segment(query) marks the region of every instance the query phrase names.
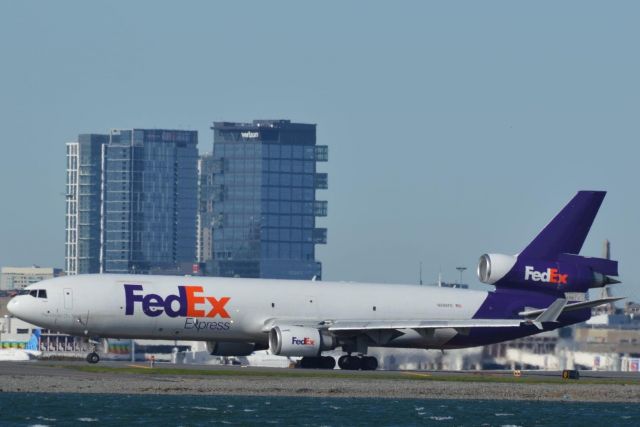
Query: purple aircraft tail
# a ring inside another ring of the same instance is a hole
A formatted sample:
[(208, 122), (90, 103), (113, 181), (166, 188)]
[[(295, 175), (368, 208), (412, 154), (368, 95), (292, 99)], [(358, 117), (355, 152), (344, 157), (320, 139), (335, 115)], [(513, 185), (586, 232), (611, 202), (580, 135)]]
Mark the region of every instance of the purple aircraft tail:
[(566, 253), (571, 254), (579, 254), (583, 244), (606, 194), (604, 191), (579, 191), (574, 197), (519, 255), (522, 257), (534, 259), (554, 259), (560, 254)]
[(582, 247), (606, 193), (602, 191), (580, 191), (574, 197), (519, 255), (486, 254), (481, 257), (478, 269), (478, 276), (483, 283), (492, 284), (499, 288), (513, 288), (523, 290), (532, 290), (561, 295), (567, 292), (585, 292), (590, 288), (600, 287), (619, 282), (611, 276), (618, 276), (618, 265), (616, 261), (582, 256), (578, 255)]

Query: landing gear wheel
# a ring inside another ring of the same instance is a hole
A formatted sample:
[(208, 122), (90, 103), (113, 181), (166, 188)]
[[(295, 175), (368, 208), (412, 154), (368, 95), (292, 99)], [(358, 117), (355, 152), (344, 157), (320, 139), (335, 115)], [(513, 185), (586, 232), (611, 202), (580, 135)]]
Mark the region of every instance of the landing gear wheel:
[(364, 370), (376, 370), (378, 366), (378, 362), (376, 358), (370, 356), (366, 356), (361, 358), (361, 369)]
[(320, 367), (320, 358), (318, 357), (304, 357), (300, 360), (299, 365), (300, 368), (311, 369), (316, 369)]
[(348, 370), (359, 370), (361, 367), (361, 358), (354, 356), (342, 356), (339, 360), (339, 365), (341, 369)]
[(335, 360), (333, 357), (329, 356), (325, 356), (320, 358), (320, 368), (323, 369), (334, 369), (336, 364)]
[(311, 369), (333, 369), (336, 363), (334, 358), (329, 356), (324, 357), (304, 357), (300, 360), (299, 365), (300, 368)]
[(100, 357), (99, 356), (96, 352), (91, 352), (93, 353), (89, 353), (86, 358), (87, 362), (91, 364), (95, 364), (99, 362), (100, 361)]
[(340, 356), (338, 360), (338, 365), (340, 369), (345, 369), (345, 362), (348, 357), (350, 357), (351, 356), (344, 355), (342, 356)]

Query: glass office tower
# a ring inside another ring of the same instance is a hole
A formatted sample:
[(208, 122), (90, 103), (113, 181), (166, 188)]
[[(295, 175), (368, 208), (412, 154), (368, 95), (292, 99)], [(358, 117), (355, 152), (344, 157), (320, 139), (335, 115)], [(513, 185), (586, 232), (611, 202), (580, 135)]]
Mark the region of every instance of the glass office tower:
[(327, 174), (316, 172), (316, 162), (327, 161), (329, 147), (316, 145), (316, 125), (310, 124), (292, 123), (288, 120), (256, 120), (251, 123), (214, 122), (213, 165), (213, 183), (211, 190), (213, 209), (213, 242), (210, 274), (228, 277), (247, 277), (301, 279), (321, 278), (321, 263), (315, 260), (315, 244), (326, 244), (327, 228), (316, 228), (316, 217), (327, 215), (327, 201), (316, 201), (316, 189), (327, 189)]
[(108, 142), (108, 135), (96, 134), (80, 134), (76, 142), (70, 142), (66, 144), (66, 175), (65, 250), (65, 271), (67, 275), (95, 273), (100, 272), (100, 253), (101, 249), (100, 234), (101, 200), (102, 146)]
[(151, 271), (171, 270), (180, 263), (193, 263), (195, 259), (196, 240), (197, 186), (197, 131), (151, 129), (113, 130), (103, 152), (104, 176), (102, 190), (103, 209), (102, 224), (102, 271), (110, 273), (147, 273)]
[(197, 263), (204, 264), (212, 260), (213, 228), (214, 213), (213, 210), (213, 198), (214, 194), (213, 179), (213, 167), (214, 163), (212, 153), (200, 155), (198, 163), (198, 189), (199, 195), (197, 224), (198, 228), (197, 237)]

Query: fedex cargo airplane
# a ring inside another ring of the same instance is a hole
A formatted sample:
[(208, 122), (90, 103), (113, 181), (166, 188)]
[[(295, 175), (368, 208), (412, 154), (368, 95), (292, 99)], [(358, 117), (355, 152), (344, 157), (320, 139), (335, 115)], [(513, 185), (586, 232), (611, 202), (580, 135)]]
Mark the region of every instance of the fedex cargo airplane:
[[(346, 353), (338, 361), (339, 368), (373, 370), (379, 365), (375, 358), (367, 355), (368, 349), (374, 347), (449, 349), (478, 346), (519, 338), (585, 321), (590, 318), (591, 308), (620, 298), (584, 299), (589, 289), (617, 283), (618, 267), (616, 261), (580, 256), (580, 251), (606, 192), (580, 191), (522, 252), (515, 255), (487, 254), (481, 256), (477, 270), (479, 281), (494, 286), (495, 290), (485, 291), (406, 285), (228, 278), (99, 274), (59, 277), (31, 285), (8, 303), (8, 310), (15, 316), (44, 328), (87, 337), (198, 340), (206, 341), (212, 355), (247, 355), (255, 350), (268, 349), (275, 355), (302, 357), (301, 367), (334, 369), (336, 360), (321, 353), (338, 348)], [(86, 356), (89, 363), (98, 363), (99, 355), (95, 351)]]

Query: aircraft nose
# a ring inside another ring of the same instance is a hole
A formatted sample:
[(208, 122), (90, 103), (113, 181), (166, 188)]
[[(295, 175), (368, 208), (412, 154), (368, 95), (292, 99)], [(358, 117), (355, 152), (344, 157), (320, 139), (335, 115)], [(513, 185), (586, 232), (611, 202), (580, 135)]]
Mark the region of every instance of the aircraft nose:
[(21, 298), (22, 300), (21, 296), (16, 296), (9, 301), (7, 305), (7, 309), (10, 314), (16, 317), (20, 318), (23, 311), (22, 309), (24, 305), (24, 301), (22, 305), (20, 302)]

